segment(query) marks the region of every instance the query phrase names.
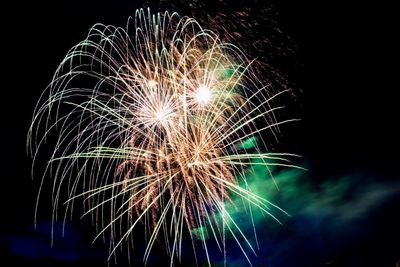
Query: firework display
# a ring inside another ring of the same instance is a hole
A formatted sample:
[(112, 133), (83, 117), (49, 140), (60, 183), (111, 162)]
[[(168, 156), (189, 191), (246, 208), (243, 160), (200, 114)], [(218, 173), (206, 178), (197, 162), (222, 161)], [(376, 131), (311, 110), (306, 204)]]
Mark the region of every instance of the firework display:
[[(97, 238), (107, 233), (110, 237), (110, 256), (131, 237), (139, 223), (145, 226), (146, 248), (144, 258), (146, 262), (156, 240), (162, 240), (172, 262), (181, 258), (181, 244), (186, 232), (190, 237), (195, 252), (199, 242), (208, 259), (207, 242), (215, 242), (224, 254), (226, 249), (226, 236), (233, 238), (250, 263), (246, 250), (254, 251), (254, 246), (227, 210), (226, 205), (236, 205), (231, 198), (240, 197), (251, 224), (253, 209), (266, 214), (278, 221), (275, 212), (286, 213), (282, 209), (267, 200), (267, 196), (256, 195), (248, 186), (246, 176), (254, 165), (296, 167), (290, 160), (297, 155), (270, 152), (268, 140), (259, 137), (266, 132), (276, 138), (280, 125), (293, 120), (279, 120), (275, 114), (283, 107), (274, 105), (274, 100), (288, 90), (277, 91), (271, 83), (266, 83), (256, 75), (255, 66), (237, 46), (224, 42), (213, 32), (204, 28), (191, 18), (168, 12), (153, 14), (149, 11), (138, 10), (133, 18), (129, 19), (125, 29), (97, 24), (90, 29), (86, 39), (71, 48), (55, 72), (53, 79), (37, 105), (30, 130), (29, 145), (34, 158), (46, 143), (51, 143), (52, 148), (42, 182), (52, 181), (53, 219), (58, 221), (60, 206), (64, 209), (62, 220), (73, 211), (74, 203), (80, 200), (85, 210), (84, 215), (91, 216), (98, 230)], [(213, 237), (208, 241), (204, 238), (195, 238), (199, 235)]]

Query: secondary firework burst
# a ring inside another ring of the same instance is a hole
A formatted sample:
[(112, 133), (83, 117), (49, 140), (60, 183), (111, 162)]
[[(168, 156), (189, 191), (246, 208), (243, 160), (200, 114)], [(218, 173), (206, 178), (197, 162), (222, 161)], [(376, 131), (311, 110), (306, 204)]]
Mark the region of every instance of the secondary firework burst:
[(223, 42), (214, 32), (202, 28), (194, 19), (167, 12), (152, 15), (150, 11), (138, 10), (133, 18), (129, 19), (125, 29), (97, 24), (90, 29), (86, 39), (71, 48), (55, 72), (53, 79), (37, 105), (29, 135), (29, 146), (35, 158), (47, 139), (55, 141), (43, 179), (51, 178), (53, 190), (54, 220), (58, 220), (60, 206), (65, 207), (65, 216), (71, 212), (74, 201), (81, 199), (85, 209), (84, 215), (90, 215), (98, 228), (98, 237), (110, 232), (110, 256), (133, 235), (135, 227), (140, 223), (145, 225), (147, 246), (144, 257), (146, 261), (156, 240), (163, 240), (172, 262), (181, 256), (181, 244), (185, 232), (190, 235), (195, 253), (196, 242), (200, 242), (208, 258), (206, 238), (195, 238), (193, 229), (205, 229), (202, 235), (211, 236), (225, 255), (226, 235), (233, 237), (249, 262), (246, 248), (254, 251), (252, 244), (229, 213), (226, 206), (235, 204), (231, 197), (239, 195), (250, 214), (252, 209), (257, 209), (275, 218), (273, 211), (285, 212), (262, 197), (254, 194), (247, 185), (246, 174), (252, 164), (296, 167), (289, 160), (293, 155), (267, 152), (266, 140), (256, 137), (267, 131), (276, 134), (279, 125), (289, 121), (278, 121), (274, 113), (282, 107), (273, 107), (273, 100), (286, 91), (276, 92), (269, 83), (263, 84), (253, 71), (254, 66), (236, 45)]

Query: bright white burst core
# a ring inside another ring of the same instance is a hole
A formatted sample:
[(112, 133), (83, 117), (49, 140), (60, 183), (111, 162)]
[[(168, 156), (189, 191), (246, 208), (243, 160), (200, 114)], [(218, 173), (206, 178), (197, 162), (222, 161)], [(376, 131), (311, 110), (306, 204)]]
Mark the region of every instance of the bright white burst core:
[(199, 104), (204, 105), (205, 105), (210, 102), (211, 98), (211, 92), (210, 88), (204, 85), (201, 85), (197, 90), (196, 95), (196, 99)]
[(158, 121), (163, 124), (167, 121), (168, 113), (169, 115), (170, 111), (168, 108), (164, 107), (162, 108), (155, 113), (155, 116)]

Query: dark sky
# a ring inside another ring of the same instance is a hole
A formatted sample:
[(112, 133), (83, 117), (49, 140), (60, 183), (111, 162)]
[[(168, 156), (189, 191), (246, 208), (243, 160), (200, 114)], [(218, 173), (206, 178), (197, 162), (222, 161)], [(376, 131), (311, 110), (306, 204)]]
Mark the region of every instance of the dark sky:
[[(399, 136), (398, 64), (397, 57), (399, 45), (395, 40), (398, 32), (393, 8), (370, 4), (350, 4), (343, 1), (271, 1), (280, 29), (292, 39), (289, 45), (295, 50), (281, 70), (299, 91), (294, 104), (302, 120), (299, 125), (288, 128), (282, 142), (285, 149), (303, 155), (309, 171), (310, 192), (317, 202), (325, 197), (310, 191), (327, 181), (339, 183), (345, 177), (356, 180), (350, 185), (374, 192), (374, 187), (387, 192), (399, 186)], [(133, 15), (136, 8), (141, 7), (138, 1), (79, 1), (71, 0), (48, 3), (31, 1), (24, 3), (17, 1), (2, 4), (1, 28), (2, 66), (1, 140), (2, 144), (1, 163), (1, 186), (0, 261), (11, 260), (12, 264), (22, 263), (26, 266), (78, 266), (100, 264), (105, 261), (101, 244), (90, 245), (90, 239), (86, 224), (71, 224), (72, 234), (65, 239), (57, 239), (60, 245), (52, 250), (48, 248), (48, 222), (44, 221), (36, 231), (32, 229), (35, 198), (38, 181), (32, 181), (30, 175), (31, 160), (25, 150), (26, 136), (35, 104), (41, 93), (51, 79), (54, 71), (70, 47), (82, 40), (90, 27), (97, 22), (124, 26), (128, 16)], [(286, 256), (298, 255), (298, 248), (311, 243), (321, 250), (304, 249), (304, 257), (313, 257), (321, 251), (330, 251), (318, 261), (311, 262), (300, 257), (296, 265), (291, 261), (275, 263), (271, 261), (269, 266), (395, 266), (395, 262), (400, 260), (400, 190), (394, 191), (379, 199), (379, 205), (365, 215), (362, 220), (323, 232), (330, 236), (317, 244), (307, 236), (315, 232), (288, 238), (289, 234), (282, 229), (274, 241), (290, 242), (287, 247)], [(350, 188), (345, 196), (340, 196), (340, 205), (351, 204), (364, 194), (354, 193)], [(256, 12), (270, 6), (262, 1), (244, 1)], [(306, 225), (321, 218), (312, 219), (303, 217), (290, 223), (295, 230), (303, 220)], [(212, 12), (215, 7), (210, 0), (204, 6)], [(333, 242), (335, 235), (342, 238), (342, 242)], [(236, 4), (232, 9), (240, 9), (242, 4)], [(220, 11), (229, 14), (230, 9)], [(258, 261), (259, 266), (265, 266)]]

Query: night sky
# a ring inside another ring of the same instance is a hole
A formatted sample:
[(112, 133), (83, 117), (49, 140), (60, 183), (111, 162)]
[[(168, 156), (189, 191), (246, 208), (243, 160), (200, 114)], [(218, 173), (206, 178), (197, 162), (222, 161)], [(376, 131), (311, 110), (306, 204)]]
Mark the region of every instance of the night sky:
[[(270, 60), (287, 78), (296, 95), (288, 101), (290, 115), (301, 118), (300, 122), (282, 128), (283, 133), (279, 143), (275, 145), (277, 150), (304, 155), (299, 164), (309, 169), (306, 173), (277, 173), (277, 180), (281, 185), (281, 191), (271, 197), (292, 215), (281, 226), (268, 219), (260, 219), (257, 224), (260, 249), (251, 258), (255, 266), (303, 266), (356, 267), (360, 266), (395, 267), (400, 260), (400, 215), (399, 134), (398, 73), (397, 54), (399, 45), (395, 40), (398, 33), (393, 8), (363, 3), (359, 5), (335, 1), (274, 1), (228, 1), (217, 5), (211, 1), (174, 4), (181, 15), (224, 13), (229, 19), (229, 14), (244, 8), (257, 18), (267, 8), (283, 35), (272, 39), (271, 55), (255, 55)], [(89, 221), (76, 219), (66, 224), (65, 237), (60, 234), (61, 223), (55, 225), (54, 246), (50, 247), (51, 211), (49, 198), (40, 211), (37, 229), (33, 227), (34, 209), (39, 179), (31, 180), (31, 159), (26, 152), (26, 137), (36, 102), (69, 48), (84, 39), (89, 28), (97, 22), (123, 26), (136, 9), (145, 6), (138, 1), (70, 1), (43, 3), (15, 1), (2, 5), (1, 28), (2, 61), (1, 136), (1, 184), (0, 261), (2, 266), (107, 266), (107, 246), (100, 242), (91, 243), (95, 232)], [(249, 28), (249, 35), (258, 40), (246, 40), (247, 44), (242, 44), (253, 57), (256, 50), (249, 48), (253, 43), (269, 37), (271, 24), (264, 18), (257, 27)], [(247, 266), (244, 257), (234, 245), (228, 251), (227, 266)], [(147, 266), (167, 266), (168, 258), (160, 247), (155, 247)], [(131, 261), (133, 266), (141, 266), (144, 247), (142, 240), (134, 240), (135, 248)], [(190, 255), (191, 244), (187, 243), (188, 256), (183, 258), (181, 266), (191, 266), (195, 264)], [(216, 252), (211, 261), (213, 265), (222, 266), (221, 256)], [(127, 266), (124, 252), (120, 252), (119, 266)], [(159, 6), (156, 0), (149, 4), (155, 12)], [(205, 259), (200, 254), (199, 265), (205, 264)], [(201, 12), (195, 9), (201, 5)]]

